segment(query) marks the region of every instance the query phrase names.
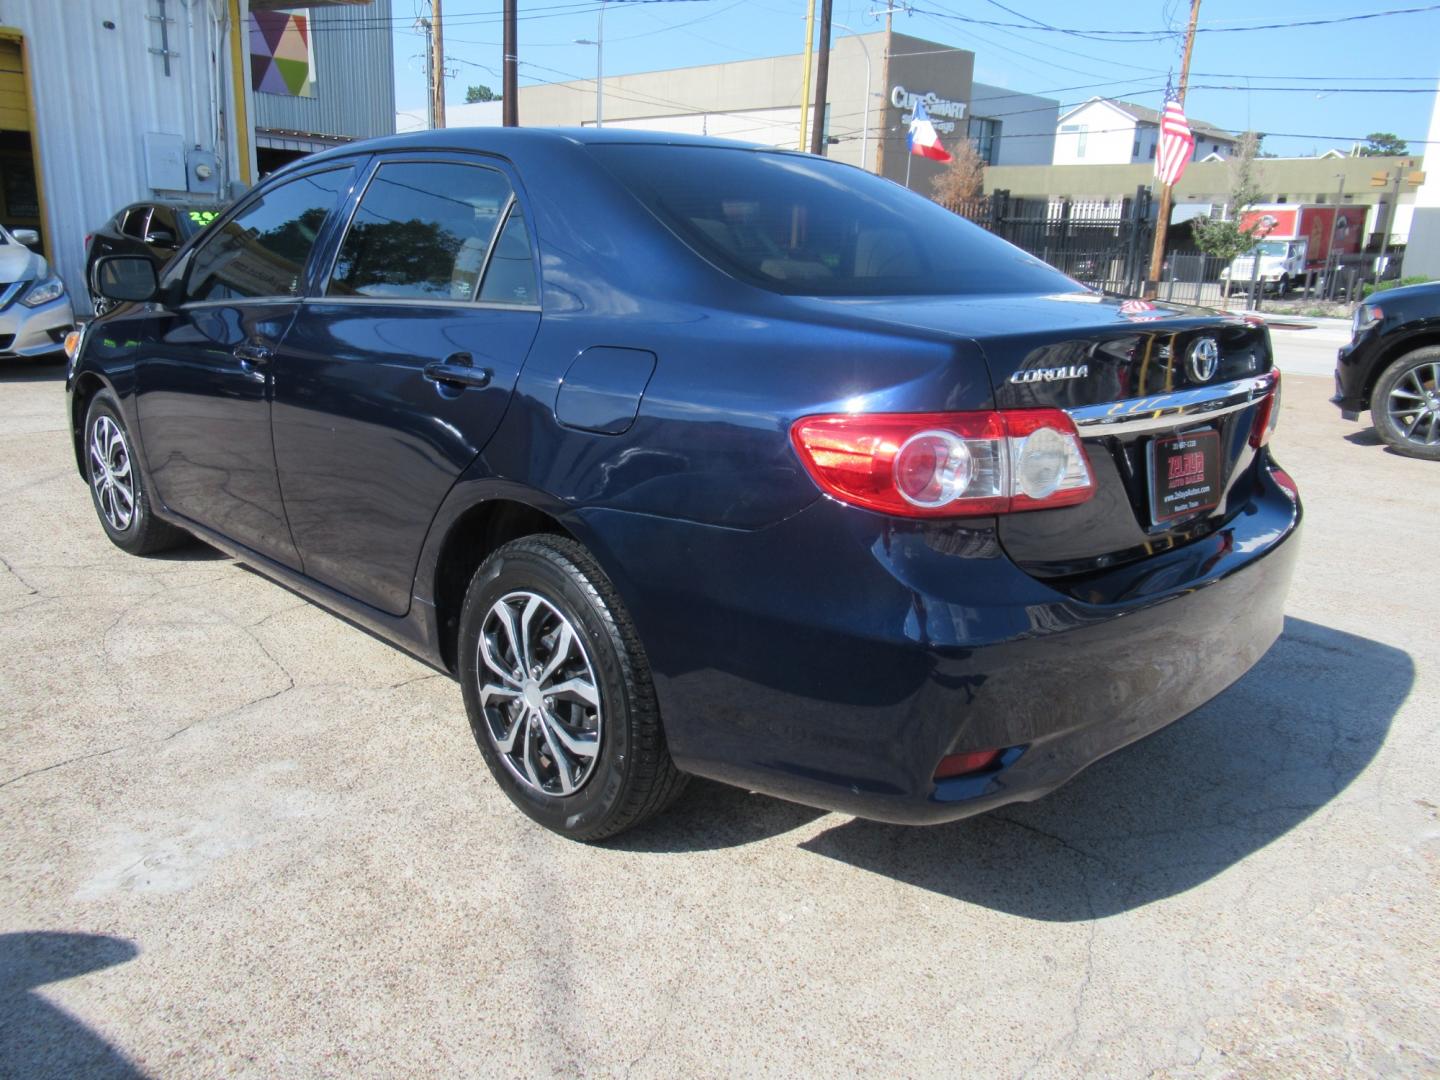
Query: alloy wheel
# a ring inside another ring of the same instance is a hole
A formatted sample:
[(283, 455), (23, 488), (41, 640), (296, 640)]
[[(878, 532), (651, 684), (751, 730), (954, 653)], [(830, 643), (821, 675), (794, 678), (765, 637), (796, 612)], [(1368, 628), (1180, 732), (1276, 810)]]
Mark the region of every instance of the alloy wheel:
[(575, 626), (553, 603), (532, 591), (514, 591), (496, 601), (485, 616), (479, 637), (476, 669), (480, 672), (480, 703), (484, 711), (486, 732), (508, 770), (525, 786), (548, 796), (570, 796), (579, 790), (595, 771), (602, 733), (601, 701), (593, 665)]
[(1386, 404), (1388, 415), (1395, 427), (1407, 441), (1419, 446), (1432, 447), (1440, 445), (1440, 362), (1431, 362), (1417, 365), (1403, 374), (1391, 389)]
[(131, 458), (123, 431), (111, 417), (101, 414), (96, 417), (92, 425), (89, 443), (90, 472), (91, 484), (101, 511), (115, 532), (124, 532), (134, 520), (135, 504), (134, 482)]

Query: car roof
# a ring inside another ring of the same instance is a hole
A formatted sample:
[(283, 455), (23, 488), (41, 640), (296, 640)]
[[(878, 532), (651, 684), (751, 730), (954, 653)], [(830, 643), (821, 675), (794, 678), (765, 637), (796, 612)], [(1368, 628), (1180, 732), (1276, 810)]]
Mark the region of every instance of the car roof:
[(723, 148), (784, 153), (788, 151), (751, 143), (703, 136), (620, 128), (569, 127), (519, 127), (477, 126), (412, 132), (351, 143), (299, 159), (270, 174), (267, 180), (318, 162), (361, 154), (392, 151), (484, 151), (506, 156), (542, 146), (568, 143), (572, 145), (637, 144)]

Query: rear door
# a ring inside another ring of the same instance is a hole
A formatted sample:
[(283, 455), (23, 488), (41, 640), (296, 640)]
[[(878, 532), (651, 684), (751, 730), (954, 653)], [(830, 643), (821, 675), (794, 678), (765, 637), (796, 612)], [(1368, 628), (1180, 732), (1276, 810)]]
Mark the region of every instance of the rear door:
[(538, 280), (529, 227), (506, 165), (483, 157), (409, 155), (376, 160), (336, 248), (331, 274), (301, 306), (276, 362), (274, 445), (287, 515), (306, 574), (386, 613), (407, 611), (415, 569), (428, 526), (448, 490), (495, 432), (540, 321)]

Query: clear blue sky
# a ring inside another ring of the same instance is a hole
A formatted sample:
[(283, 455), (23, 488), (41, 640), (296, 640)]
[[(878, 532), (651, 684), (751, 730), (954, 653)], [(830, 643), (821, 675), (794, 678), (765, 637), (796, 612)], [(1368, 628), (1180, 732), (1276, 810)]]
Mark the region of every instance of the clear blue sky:
[[(1198, 34), (1186, 113), (1228, 129), (1272, 132), (1264, 148), (1283, 155), (1304, 155), (1334, 147), (1348, 149), (1348, 140), (1379, 129), (1411, 140), (1411, 152), (1422, 154), (1440, 68), (1440, 9), (1335, 25)], [(912, 0), (913, 13), (896, 12), (895, 30), (975, 52), (975, 80), (1057, 98), (1064, 107), (1099, 93), (1159, 107), (1168, 69), (1178, 70), (1188, 0), (1084, 3), (1067, 0)], [(803, 49), (805, 0), (613, 0), (605, 5), (605, 74), (610, 75), (799, 52)], [(599, 4), (582, 0), (519, 0), (520, 84), (594, 77), (595, 48), (572, 43), (577, 38), (595, 38)], [(481, 82), (500, 92), (500, 0), (444, 0), (445, 44), (451, 70), (447, 101), (462, 103), (466, 86)], [(1259, 4), (1251, 0), (1203, 0), (1200, 27), (1238, 28), (1426, 6), (1425, 0), (1323, 0)], [(424, 38), (411, 26), (413, 15), (429, 9), (429, 0), (393, 0), (397, 108), (424, 109)], [(883, 7), (883, 0), (835, 0), (835, 21), (864, 33), (884, 25), (867, 14)], [(1176, 36), (1162, 40), (1114, 41), (1049, 32), (1031, 23), (1089, 31), (1174, 29)], [(1026, 25), (1025, 29), (968, 23), (955, 16)]]

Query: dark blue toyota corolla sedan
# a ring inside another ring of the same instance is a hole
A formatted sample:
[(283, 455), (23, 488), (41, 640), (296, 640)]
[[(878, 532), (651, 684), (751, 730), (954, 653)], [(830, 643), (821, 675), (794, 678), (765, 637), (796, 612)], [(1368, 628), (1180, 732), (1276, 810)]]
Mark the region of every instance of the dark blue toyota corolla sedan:
[(95, 287), (122, 304), (72, 343), (69, 398), (77, 460), (107, 535), (127, 552), (148, 554), (197, 536), (458, 678), (479, 751), (521, 810), (558, 833), (588, 841), (619, 833), (667, 806), (691, 773), (866, 818), (912, 823), (947, 821), (1052, 790), (1089, 763), (1197, 708), (1248, 670), (1278, 636), (1301, 515), (1296, 489), (1265, 448), (1276, 419), (1278, 381), (1265, 328), (1206, 311), (1103, 298), (973, 225), (883, 179), (820, 158), (715, 141), (625, 132), (472, 129), (384, 139), (317, 155), (271, 177), (182, 250), (157, 280), (150, 261), (116, 257), (97, 264)]

